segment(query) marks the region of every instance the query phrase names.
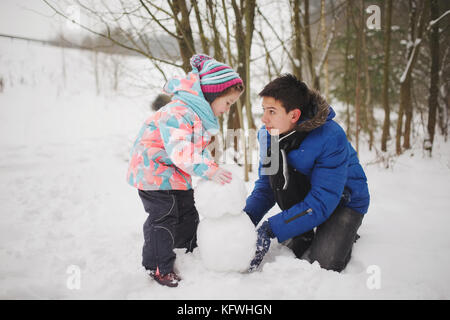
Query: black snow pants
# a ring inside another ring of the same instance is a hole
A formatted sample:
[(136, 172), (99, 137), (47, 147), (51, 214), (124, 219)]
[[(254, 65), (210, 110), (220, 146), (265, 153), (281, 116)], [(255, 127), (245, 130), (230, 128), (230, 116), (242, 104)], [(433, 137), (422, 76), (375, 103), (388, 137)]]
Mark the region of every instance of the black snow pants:
[(141, 199), (148, 216), (143, 226), (144, 240), (144, 244), (142, 254), (142, 265), (148, 270), (156, 270), (157, 267), (160, 273), (165, 274), (172, 272), (176, 256), (173, 250), (175, 248), (186, 248), (187, 252), (191, 252), (197, 245), (197, 240), (196, 233), (199, 220), (199, 216), (195, 206), (193, 190), (164, 190), (148, 191), (138, 190)]
[(358, 236), (357, 231), (361, 224), (364, 216), (348, 207), (338, 206), (328, 219), (323, 223), (317, 227), (314, 233), (314, 229), (286, 241), (286, 245), (291, 248), (297, 257), (311, 262), (318, 261), (321, 267), (325, 269), (340, 272), (345, 269), (351, 257), (353, 245)]

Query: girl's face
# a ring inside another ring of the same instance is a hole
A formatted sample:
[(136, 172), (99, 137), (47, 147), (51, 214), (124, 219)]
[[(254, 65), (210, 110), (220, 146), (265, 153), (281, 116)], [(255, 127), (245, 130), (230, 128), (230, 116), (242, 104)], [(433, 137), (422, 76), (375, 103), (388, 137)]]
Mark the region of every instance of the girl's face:
[(229, 111), (230, 107), (238, 100), (242, 92), (241, 92), (237, 90), (232, 90), (232, 91), (225, 95), (217, 98), (211, 103), (211, 107), (215, 116), (217, 117)]
[(263, 115), (261, 119), (270, 135), (277, 135), (282, 134), (288, 132), (294, 128), (301, 115), (301, 111), (299, 109), (295, 109), (287, 113), (286, 110), (283, 106), (281, 101), (277, 100), (272, 97), (263, 97), (262, 102), (262, 106), (264, 111)]

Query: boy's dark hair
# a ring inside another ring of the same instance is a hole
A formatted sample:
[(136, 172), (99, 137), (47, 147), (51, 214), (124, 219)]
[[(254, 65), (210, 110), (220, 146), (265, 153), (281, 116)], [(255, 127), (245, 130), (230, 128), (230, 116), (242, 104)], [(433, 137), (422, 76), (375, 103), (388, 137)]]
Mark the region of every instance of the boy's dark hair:
[(284, 74), (268, 83), (259, 94), (260, 97), (271, 97), (282, 102), (283, 106), (287, 112), (291, 111), (295, 109), (300, 109), (302, 113), (302, 117), (306, 116), (310, 117), (311, 110), (310, 102), (311, 96), (310, 91), (305, 83), (299, 80), (293, 74)]

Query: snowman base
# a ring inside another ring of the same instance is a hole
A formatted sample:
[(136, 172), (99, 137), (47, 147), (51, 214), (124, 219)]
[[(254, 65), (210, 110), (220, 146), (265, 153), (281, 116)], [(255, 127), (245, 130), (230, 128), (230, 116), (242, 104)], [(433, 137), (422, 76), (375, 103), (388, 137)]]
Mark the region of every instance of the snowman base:
[(198, 227), (197, 237), (198, 247), (201, 259), (205, 267), (213, 271), (226, 272), (242, 272), (248, 270), (251, 261), (255, 255), (256, 245), (256, 232), (253, 224), (247, 215), (243, 212), (237, 215), (226, 214), (217, 218), (209, 218), (201, 220)]

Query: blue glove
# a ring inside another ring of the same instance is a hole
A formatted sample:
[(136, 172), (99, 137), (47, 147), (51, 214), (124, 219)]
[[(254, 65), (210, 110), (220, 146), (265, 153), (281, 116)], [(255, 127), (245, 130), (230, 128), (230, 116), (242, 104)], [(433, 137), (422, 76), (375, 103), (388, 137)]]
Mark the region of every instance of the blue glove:
[(265, 255), (268, 251), (271, 243), (271, 239), (275, 237), (268, 221), (266, 220), (257, 230), (257, 236), (256, 251), (255, 256), (251, 262), (248, 272), (252, 272), (256, 270), (262, 261)]

